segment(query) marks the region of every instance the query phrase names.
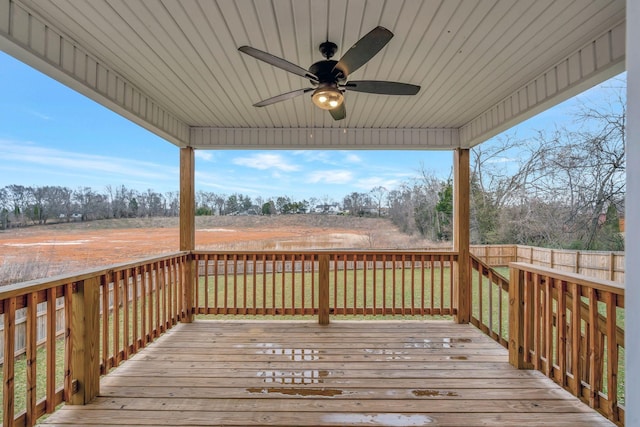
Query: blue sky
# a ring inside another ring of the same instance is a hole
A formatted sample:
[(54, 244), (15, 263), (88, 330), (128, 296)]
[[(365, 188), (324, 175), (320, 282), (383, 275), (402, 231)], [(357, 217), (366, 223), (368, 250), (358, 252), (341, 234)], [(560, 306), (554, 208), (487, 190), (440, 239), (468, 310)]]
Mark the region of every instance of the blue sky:
[[(29, 186), (57, 185), (75, 188), (87, 186), (102, 192), (107, 185), (122, 185), (141, 191), (152, 189), (160, 192), (177, 191), (179, 155), (178, 148), (0, 51), (0, 186), (14, 184)], [(226, 194), (238, 193), (266, 198), (285, 195), (295, 199), (328, 197), (338, 202), (350, 192), (367, 192), (379, 185), (392, 189), (416, 176), (422, 166), (445, 180), (451, 174), (452, 152), (446, 151), (198, 151), (196, 155), (196, 189)], [(571, 120), (570, 113), (576, 99), (566, 102), (522, 124), (510, 132), (525, 138), (537, 129), (549, 129)], [(597, 87), (580, 97), (592, 98), (604, 90)]]

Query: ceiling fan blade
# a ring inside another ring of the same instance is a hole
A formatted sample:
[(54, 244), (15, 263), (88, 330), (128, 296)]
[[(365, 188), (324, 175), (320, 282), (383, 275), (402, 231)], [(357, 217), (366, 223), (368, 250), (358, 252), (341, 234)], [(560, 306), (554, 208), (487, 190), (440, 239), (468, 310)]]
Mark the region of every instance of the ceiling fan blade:
[(334, 109), (330, 110), (329, 111), (334, 120), (341, 120), (345, 118), (346, 116), (346, 111), (345, 104), (344, 101), (341, 105)]
[(420, 86), (405, 83), (386, 81), (364, 80), (362, 81), (348, 81), (343, 87), (347, 90), (351, 91), (368, 93), (390, 95), (416, 95), (420, 89)]
[(253, 105), (255, 107), (263, 107), (269, 105), (286, 100), (294, 98), (315, 89), (311, 88), (306, 88), (304, 89), (300, 89), (275, 96), (261, 101)]
[(378, 26), (364, 36), (353, 45), (341, 58), (334, 68), (341, 70), (345, 77), (359, 68), (366, 63), (378, 53), (393, 37), (393, 33), (386, 28)]
[(252, 47), (248, 46), (242, 46), (238, 48), (239, 51), (271, 65), (300, 76), (317, 82), (318, 80), (317, 76), (301, 67), (286, 60)]

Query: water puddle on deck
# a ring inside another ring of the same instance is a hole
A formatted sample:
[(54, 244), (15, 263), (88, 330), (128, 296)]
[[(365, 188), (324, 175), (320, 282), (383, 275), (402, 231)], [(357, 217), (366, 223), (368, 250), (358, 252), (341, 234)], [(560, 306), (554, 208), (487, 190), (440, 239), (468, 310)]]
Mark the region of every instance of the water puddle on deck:
[(428, 425), (434, 422), (433, 418), (420, 414), (398, 414), (390, 413), (368, 414), (347, 413), (341, 414), (335, 413), (333, 414), (327, 414), (322, 418), (324, 422), (335, 424), (359, 424), (386, 426), (421, 426)]
[(318, 350), (297, 348), (266, 348), (256, 351), (256, 354), (267, 355), (280, 355), (287, 356), (290, 360), (295, 361), (312, 361), (321, 359)]
[(331, 371), (325, 370), (314, 370), (292, 371), (263, 370), (265, 371), (258, 371), (257, 376), (263, 378), (264, 383), (293, 384), (303, 385), (310, 384), (319, 384), (324, 382), (324, 379), (331, 375)]
[(299, 396), (306, 397), (304, 396), (325, 397), (332, 397), (345, 394), (344, 390), (334, 389), (308, 389), (292, 388), (270, 387), (264, 388), (255, 387), (251, 388), (247, 388), (246, 391), (253, 394), (281, 394), (291, 396)]
[(464, 345), (460, 346), (454, 345), (460, 343), (470, 343), (473, 341), (469, 338), (442, 338), (442, 340), (438, 340), (424, 339), (420, 341), (416, 342), (409, 342), (404, 344), (404, 348), (413, 348), (436, 349), (447, 349), (460, 347), (464, 347)]
[(384, 349), (364, 349), (364, 351), (367, 355), (363, 356), (368, 359), (368, 354), (376, 355), (386, 355), (386, 360), (409, 360), (412, 358), (409, 356), (405, 356), (409, 353), (405, 351), (399, 351)]
[(459, 396), (459, 394), (455, 392), (450, 391), (434, 390), (429, 390), (423, 389), (421, 390), (413, 390), (412, 393), (413, 394), (418, 397), (438, 397), (442, 396), (447, 397), (452, 397)]

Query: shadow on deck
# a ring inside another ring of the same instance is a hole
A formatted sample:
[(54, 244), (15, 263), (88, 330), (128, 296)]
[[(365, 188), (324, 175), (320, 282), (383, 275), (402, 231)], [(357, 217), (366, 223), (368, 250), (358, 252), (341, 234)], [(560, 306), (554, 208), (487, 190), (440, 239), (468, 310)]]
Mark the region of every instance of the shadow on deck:
[(397, 426), (614, 426), (610, 422), (539, 372), (514, 369), (509, 363), (507, 351), (473, 326), (455, 324), (449, 321), (335, 321), (328, 326), (320, 326), (314, 321), (200, 321), (189, 324), (179, 324), (101, 380), (100, 396), (87, 406), (65, 406), (41, 423), (47, 425), (107, 426), (168, 425), (270, 425), (279, 426), (374, 425)]

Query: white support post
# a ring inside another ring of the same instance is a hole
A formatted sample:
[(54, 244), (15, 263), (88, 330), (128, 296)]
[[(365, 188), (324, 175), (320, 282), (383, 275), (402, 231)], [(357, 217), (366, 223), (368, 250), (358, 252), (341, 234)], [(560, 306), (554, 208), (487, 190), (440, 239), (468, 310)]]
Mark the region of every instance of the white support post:
[(626, 426), (640, 426), (640, 360), (640, 336), (635, 329), (640, 323), (640, 285), (634, 282), (640, 281), (640, 221), (640, 46), (638, 42), (640, 34), (640, 2), (636, 0), (626, 0), (626, 24), (627, 102), (626, 150), (627, 162), (626, 169), (627, 173), (625, 213), (625, 249), (626, 255), (625, 278), (625, 325), (625, 359), (627, 363), (625, 374)]

